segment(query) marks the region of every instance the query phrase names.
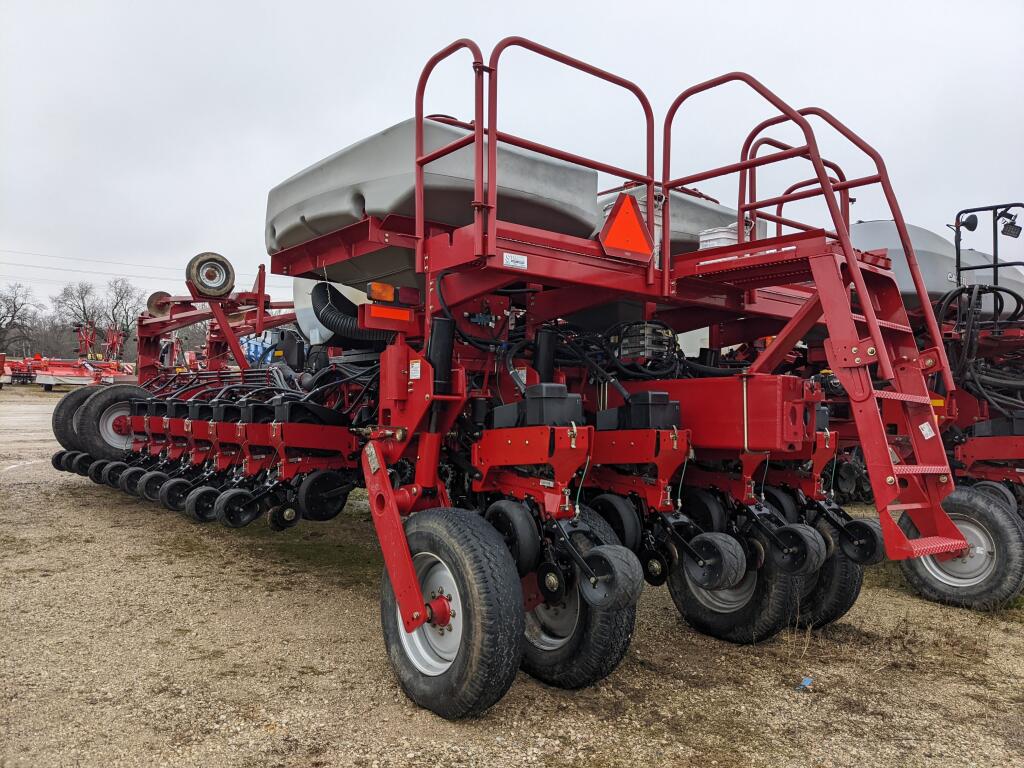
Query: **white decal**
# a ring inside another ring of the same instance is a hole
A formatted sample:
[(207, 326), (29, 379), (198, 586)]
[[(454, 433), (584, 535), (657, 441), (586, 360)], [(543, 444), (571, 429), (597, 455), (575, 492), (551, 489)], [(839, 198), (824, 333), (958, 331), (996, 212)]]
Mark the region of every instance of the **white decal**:
[(503, 252), (503, 266), (516, 269), (524, 270), (528, 269), (528, 257), (525, 255), (507, 252)]

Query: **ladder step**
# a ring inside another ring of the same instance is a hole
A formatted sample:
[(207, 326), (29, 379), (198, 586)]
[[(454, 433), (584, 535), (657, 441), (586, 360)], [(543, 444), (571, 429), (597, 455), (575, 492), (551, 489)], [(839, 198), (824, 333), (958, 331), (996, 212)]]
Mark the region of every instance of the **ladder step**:
[(893, 390), (874, 390), (874, 394), (876, 398), (918, 404), (931, 405), (931, 397), (924, 395), (914, 395), (907, 393), (898, 392)]
[(931, 474), (938, 475), (942, 474), (949, 475), (949, 469), (947, 465), (929, 465), (907, 464), (894, 464), (894, 473), (897, 475), (918, 475)]
[[(911, 326), (880, 319), (876, 319), (880, 328), (897, 331), (905, 333), (913, 333)], [(851, 317), (857, 322), (866, 323), (866, 320), (863, 315), (854, 313)]]
[(967, 548), (967, 543), (964, 539), (960, 539), (937, 536), (931, 536), (913, 539), (909, 539), (909, 543), (913, 553), (913, 557), (919, 557), (944, 553), (961, 551)]

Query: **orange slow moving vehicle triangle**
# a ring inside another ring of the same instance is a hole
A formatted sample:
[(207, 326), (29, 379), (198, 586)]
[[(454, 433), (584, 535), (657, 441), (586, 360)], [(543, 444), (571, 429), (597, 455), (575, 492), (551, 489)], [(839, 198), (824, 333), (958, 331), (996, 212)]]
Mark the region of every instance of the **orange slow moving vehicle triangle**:
[(647, 227), (644, 223), (636, 198), (631, 194), (620, 193), (599, 236), (600, 241), (605, 251), (609, 256), (644, 262), (649, 261), (653, 252), (653, 241)]

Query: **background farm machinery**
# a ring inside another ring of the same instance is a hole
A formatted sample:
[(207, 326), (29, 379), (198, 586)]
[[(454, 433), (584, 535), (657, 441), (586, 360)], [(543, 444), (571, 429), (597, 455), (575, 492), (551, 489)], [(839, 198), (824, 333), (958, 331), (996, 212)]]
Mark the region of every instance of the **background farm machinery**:
[[(656, 180), (654, 111), (635, 84), (522, 38), (508, 38), (486, 60), (472, 41), (460, 40), (430, 59), (418, 83), (414, 118), (322, 161), (270, 191), (266, 237), (273, 272), (296, 278), (295, 317), (270, 316), (261, 273), (252, 292), (231, 294), (230, 264), (215, 254), (199, 254), (188, 267), (188, 297), (154, 296), (139, 323), (139, 387), (109, 387), (65, 397), (54, 413), (54, 429), (65, 448), (53, 463), (182, 512), (190, 518), (238, 528), (264, 516), (275, 530), (337, 516), (353, 488), (364, 486), (385, 561), (381, 619), (390, 660), (408, 696), (447, 718), (477, 714), (505, 694), (519, 667), (553, 686), (579, 688), (610, 674), (627, 652), (642, 583), (666, 584), (685, 621), (700, 631), (734, 642), (764, 641), (791, 624), (818, 628), (843, 616), (859, 595), (864, 566), (884, 558), (956, 558), (969, 544), (942, 507), (954, 486), (933, 409), (929, 381), (954, 389), (943, 338), (882, 160), (872, 148), (822, 109), (795, 110), (749, 75), (733, 73), (685, 90), (672, 104), (662, 130), (663, 173)], [(520, 48), (607, 82), (635, 96), (644, 116), (644, 168), (630, 171), (511, 135), (498, 127), (498, 72), (502, 54)], [(752, 130), (735, 164), (673, 177), (672, 126), (691, 98), (729, 82), (745, 85), (779, 113)], [(831, 374), (848, 395), (848, 430), (857, 437), (881, 520), (852, 519), (824, 490), (820, 476), (839, 448), (822, 377), (783, 372), (815, 337)], [(849, 233), (850, 190), (880, 188), (899, 231), (909, 284), (898, 285), (888, 253), (854, 249)], [(436, 64), (463, 50), (472, 56), (473, 120), (425, 117), (424, 91)], [(217, 334), (235, 321), (254, 331), (296, 318), (303, 335), (285, 333), (280, 361), (251, 367), (232, 333)], [(214, 320), (206, 371), (177, 370), (167, 363), (167, 333), (205, 318)], [(827, 124), (868, 158), (873, 172), (850, 180), (820, 155), (811, 120)], [(776, 196), (757, 197), (756, 169), (786, 160), (808, 161), (815, 176)], [(741, 178), (736, 211), (692, 193), (694, 183), (733, 174)], [(828, 206), (826, 228), (782, 217), (784, 202), (818, 197)], [(682, 353), (678, 334), (710, 326), (712, 342), (698, 358)], [(598, 171), (624, 179), (602, 218), (598, 205)], [(902, 289), (921, 304), (923, 353), (904, 306)], [(782, 124), (797, 126), (804, 143), (790, 146), (765, 134)], [(700, 249), (700, 232), (731, 222), (731, 234)], [(986, 498), (962, 491), (952, 500), (959, 509), (973, 509)], [(729, 362), (718, 351), (741, 343), (746, 357)], [(889, 450), (893, 432), (904, 440), (900, 456)]]

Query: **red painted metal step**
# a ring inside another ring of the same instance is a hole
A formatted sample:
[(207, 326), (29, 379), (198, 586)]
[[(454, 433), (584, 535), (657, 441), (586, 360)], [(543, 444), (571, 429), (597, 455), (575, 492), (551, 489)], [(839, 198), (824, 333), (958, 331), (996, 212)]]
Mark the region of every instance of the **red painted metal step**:
[(950, 471), (948, 465), (930, 465), (908, 464), (895, 464), (892, 469), (896, 475), (949, 475)]
[(917, 395), (889, 390), (875, 390), (875, 397), (889, 400), (926, 405), (931, 405), (931, 398), (926, 395)]
[(963, 539), (957, 539), (939, 536), (930, 536), (908, 540), (913, 557), (920, 557), (962, 551), (967, 548), (967, 542)]

